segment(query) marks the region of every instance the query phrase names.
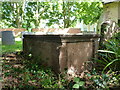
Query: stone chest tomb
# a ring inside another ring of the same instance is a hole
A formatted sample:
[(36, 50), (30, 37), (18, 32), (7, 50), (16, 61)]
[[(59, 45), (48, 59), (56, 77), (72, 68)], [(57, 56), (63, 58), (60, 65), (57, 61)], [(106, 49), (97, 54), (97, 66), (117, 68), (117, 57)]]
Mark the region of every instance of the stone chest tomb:
[(95, 57), (95, 53), (96, 53), (98, 47), (98, 43), (99, 35), (93, 34), (82, 34), (78, 33), (80, 34), (42, 34), (38, 35), (34, 34), (28, 34), (23, 36), (23, 50), (26, 55), (31, 54), (33, 57), (35, 61), (40, 63), (40, 65), (51, 67), (56, 73), (64, 71), (67, 67), (68, 73), (71, 73), (71, 70), (74, 73), (79, 73), (83, 71), (83, 70), (87, 68), (84, 63), (90, 60)]

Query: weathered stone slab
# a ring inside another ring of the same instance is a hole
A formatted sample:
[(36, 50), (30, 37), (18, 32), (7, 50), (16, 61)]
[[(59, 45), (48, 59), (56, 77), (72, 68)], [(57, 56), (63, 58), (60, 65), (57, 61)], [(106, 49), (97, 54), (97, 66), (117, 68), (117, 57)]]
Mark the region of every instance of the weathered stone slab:
[[(27, 29), (21, 28), (3, 28), (5, 29), (0, 29), (0, 32), (5, 31), (13, 31), (14, 32), (14, 36), (19, 36), (17, 35), (22, 34), (20, 33), (26, 30)], [(1, 37), (1, 36), (0, 35), (0, 37)]]

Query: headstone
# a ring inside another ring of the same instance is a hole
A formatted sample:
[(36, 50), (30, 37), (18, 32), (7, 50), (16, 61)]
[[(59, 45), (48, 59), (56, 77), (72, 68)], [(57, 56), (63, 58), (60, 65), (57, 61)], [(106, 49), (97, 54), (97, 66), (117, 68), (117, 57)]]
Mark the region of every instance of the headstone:
[(13, 31), (2, 31), (2, 44), (5, 45), (10, 45), (15, 44), (15, 39), (13, 33)]

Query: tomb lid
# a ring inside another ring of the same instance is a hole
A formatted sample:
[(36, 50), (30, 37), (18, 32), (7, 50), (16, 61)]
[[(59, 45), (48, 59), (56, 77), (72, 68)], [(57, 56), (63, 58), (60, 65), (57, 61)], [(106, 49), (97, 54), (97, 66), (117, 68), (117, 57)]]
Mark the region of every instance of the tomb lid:
[(100, 0), (105, 4), (113, 2), (119, 2), (120, 0)]

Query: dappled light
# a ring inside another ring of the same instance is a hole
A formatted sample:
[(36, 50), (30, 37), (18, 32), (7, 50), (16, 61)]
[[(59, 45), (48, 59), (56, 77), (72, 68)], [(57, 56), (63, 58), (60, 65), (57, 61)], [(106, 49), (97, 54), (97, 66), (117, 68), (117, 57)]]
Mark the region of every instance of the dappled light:
[(120, 1), (118, 0), (106, 1), (108, 0), (102, 0), (79, 1), (59, 0), (55, 1), (53, 0), (49, 0), (41, 1), (43, 0), (32, 1), (26, 0), (11, 2), (5, 0), (1, 0), (0, 3), (1, 10), (0, 31), (0, 42), (1, 46), (0, 51), (0, 67), (0, 90), (34, 90), (55, 89), (72, 90), (76, 89), (81, 90), (120, 90)]

